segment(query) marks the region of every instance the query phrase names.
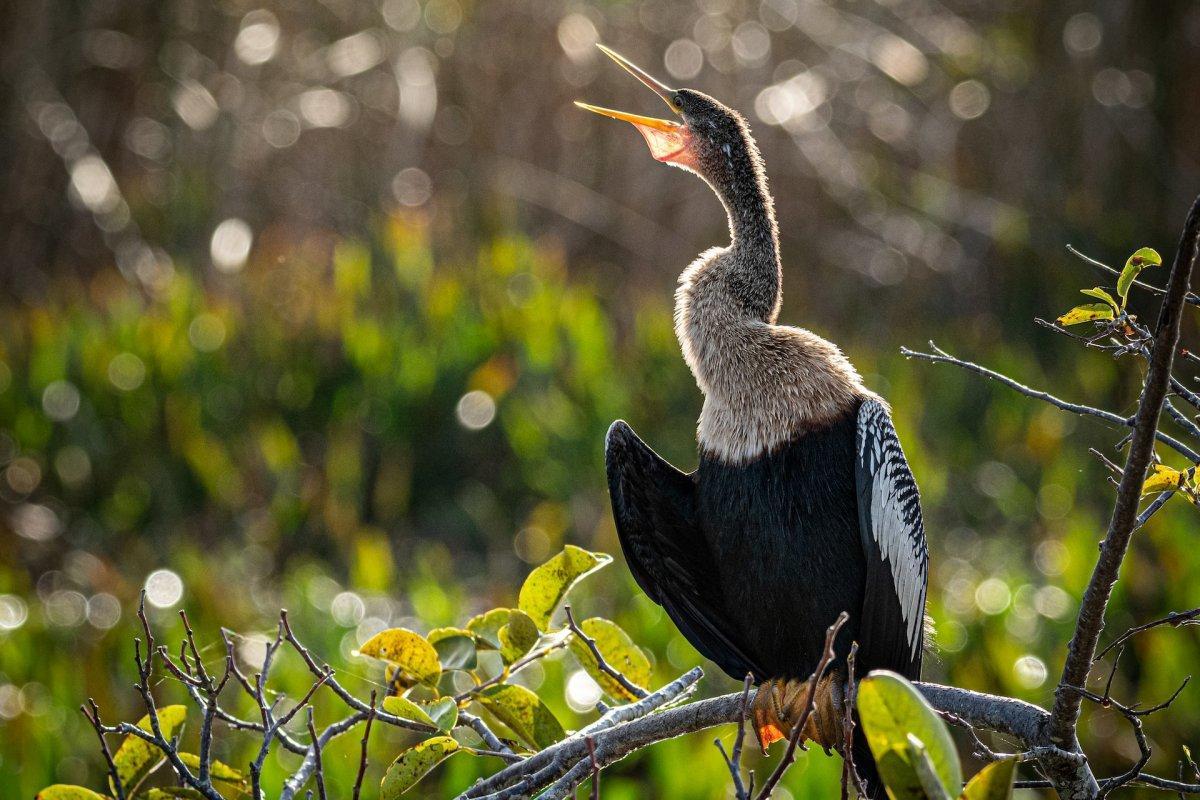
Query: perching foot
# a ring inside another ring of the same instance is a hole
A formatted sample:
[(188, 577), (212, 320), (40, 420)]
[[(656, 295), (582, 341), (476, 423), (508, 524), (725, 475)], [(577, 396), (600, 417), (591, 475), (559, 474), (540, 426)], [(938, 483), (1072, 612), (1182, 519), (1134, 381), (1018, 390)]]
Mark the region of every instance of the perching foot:
[[(789, 737), (794, 726), (803, 715), (808, 694), (809, 681), (777, 679), (761, 683), (752, 705), (751, 712), (755, 731), (764, 754), (772, 743)], [(828, 752), (840, 746), (843, 740), (844, 684), (841, 675), (830, 671), (817, 683), (813, 711), (806, 720), (799, 741), (802, 746), (806, 740), (814, 741)]]

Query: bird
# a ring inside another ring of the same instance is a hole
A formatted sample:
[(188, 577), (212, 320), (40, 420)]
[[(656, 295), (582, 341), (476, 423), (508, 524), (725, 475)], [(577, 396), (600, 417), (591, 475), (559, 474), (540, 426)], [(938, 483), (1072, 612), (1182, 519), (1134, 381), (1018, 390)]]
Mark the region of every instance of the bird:
[[(675, 333), (703, 398), (697, 427), (698, 467), (687, 474), (658, 455), (621, 419), (610, 425), (604, 446), (608, 486), (618, 540), (636, 582), (667, 614), (697, 651), (739, 682), (749, 675), (758, 688), (753, 701), (753, 727), (763, 748), (790, 735), (806, 704), (808, 683), (825, 650), (825, 632), (843, 610), (850, 616), (834, 640), (835, 658), (816, 688), (816, 710), (798, 736), (844, 753), (842, 728), (850, 647), (856, 642), (855, 674), (883, 668), (918, 680), (925, 648), (928, 556), (918, 488), (895, 429), (889, 404), (870, 389), (837, 345), (804, 328), (780, 324), (783, 276), (778, 227), (762, 157), (744, 116), (699, 90), (670, 88), (616, 52), (600, 44), (601, 50), (665, 101), (675, 119), (660, 119), (577, 102), (583, 109), (632, 124), (642, 135), (654, 159), (700, 176), (720, 199), (728, 218), (730, 244), (703, 251), (680, 275), (674, 305)], [(855, 731), (851, 754), (871, 797), (885, 796), (862, 731)]]

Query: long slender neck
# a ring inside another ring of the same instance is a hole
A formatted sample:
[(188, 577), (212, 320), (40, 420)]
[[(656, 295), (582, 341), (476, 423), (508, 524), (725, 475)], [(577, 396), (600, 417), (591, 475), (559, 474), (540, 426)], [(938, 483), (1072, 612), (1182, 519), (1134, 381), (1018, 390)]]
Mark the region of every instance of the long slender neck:
[(727, 212), (731, 243), (725, 264), (729, 280), (725, 288), (733, 293), (732, 300), (739, 301), (748, 315), (763, 321), (774, 322), (781, 302), (781, 266), (779, 255), (778, 232), (772, 199), (768, 189), (764, 168), (756, 146), (746, 130), (741, 141), (724, 148), (706, 167), (703, 176), (721, 200)]

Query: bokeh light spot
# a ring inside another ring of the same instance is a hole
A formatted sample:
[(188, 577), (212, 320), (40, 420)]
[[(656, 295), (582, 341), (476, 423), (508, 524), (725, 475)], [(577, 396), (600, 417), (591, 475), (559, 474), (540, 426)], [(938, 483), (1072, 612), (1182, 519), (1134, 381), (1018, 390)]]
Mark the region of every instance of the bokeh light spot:
[(1013, 667), (1013, 676), (1021, 686), (1028, 689), (1037, 688), (1044, 684), (1047, 677), (1047, 669), (1045, 663), (1039, 658), (1033, 655), (1024, 655), (1016, 660)]
[(1082, 12), (1074, 15), (1068, 19), (1063, 28), (1063, 40), (1064, 46), (1069, 53), (1077, 56), (1089, 53), (1097, 49), (1102, 42), (1103, 34), (1102, 23), (1096, 15), (1089, 12)]
[(1011, 592), (1007, 584), (1001, 579), (993, 577), (981, 582), (976, 588), (974, 595), (976, 605), (984, 614), (995, 615), (1002, 613), (1009, 605), (1011, 598)]
[(28, 619), (28, 606), (22, 598), (13, 594), (2, 594), (0, 598), (0, 631), (10, 631), (18, 629), (24, 625)]
[(986, 112), (990, 105), (990, 92), (984, 84), (977, 80), (966, 80), (955, 85), (951, 91), (948, 99), (951, 110), (958, 118), (965, 120), (979, 119)]
[(159, 608), (171, 608), (181, 600), (183, 592), (183, 583), (179, 575), (169, 569), (159, 569), (150, 573), (145, 582), (144, 587), (147, 601), (152, 605)]
[(58, 422), (66, 422), (75, 416), (79, 409), (81, 401), (80, 394), (73, 384), (65, 380), (57, 380), (47, 385), (42, 394), (42, 406), (47, 417)]
[(461, 425), (470, 430), (479, 430), (487, 427), (494, 419), (496, 412), (496, 405), (491, 395), (481, 390), (474, 390), (462, 396), (457, 405), (456, 414)]
[(393, 194), (398, 202), (405, 206), (414, 207), (424, 205), (430, 198), (432, 194), (432, 184), (428, 175), (422, 170), (416, 167), (410, 167), (399, 172), (393, 180), (392, 185)]
[(223, 221), (217, 226), (212, 235), (210, 245), (211, 258), (215, 267), (222, 272), (231, 273), (240, 270), (247, 260), (253, 241), (253, 234), (247, 222), (237, 218), (230, 218)]
[(259, 9), (248, 13), (243, 17), (239, 32), (234, 42), (234, 51), (241, 61), (249, 65), (259, 65), (269, 61), (276, 55), (280, 38), (280, 29), (277, 18), (269, 10)]
[(664, 65), (668, 73), (674, 78), (680, 80), (689, 80), (696, 77), (700, 72), (703, 66), (703, 52), (699, 45), (688, 38), (674, 40), (667, 48), (664, 55)]
[(128, 352), (124, 352), (117, 355), (110, 361), (107, 372), (110, 382), (117, 388), (123, 391), (132, 391), (140, 387), (144, 380), (146, 371), (144, 362), (135, 354)]
[(568, 679), (565, 688), (565, 698), (569, 707), (576, 712), (580, 713), (593, 709), (602, 696), (602, 690), (595, 680), (586, 672), (582, 670), (575, 670)]

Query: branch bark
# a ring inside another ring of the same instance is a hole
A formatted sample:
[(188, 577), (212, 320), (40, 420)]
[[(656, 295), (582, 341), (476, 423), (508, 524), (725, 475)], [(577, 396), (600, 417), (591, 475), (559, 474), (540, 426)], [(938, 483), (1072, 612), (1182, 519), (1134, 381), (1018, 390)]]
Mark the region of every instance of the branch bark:
[[(1076, 731), (1082, 699), (1079, 693), (1067, 687), (1085, 687), (1104, 622), (1106, 609), (1137, 520), (1142, 482), (1152, 458), (1159, 418), (1170, 384), (1174, 353), (1178, 344), (1182, 308), (1185, 302), (1200, 235), (1200, 201), (1199, 197), (1190, 210), (1173, 263), (1156, 329), (1153, 350), (1134, 424), (1128, 457), (1118, 489), (1110, 524), (1091, 578), (1085, 591), (1052, 709), (1048, 732), (1053, 742), (1065, 749), (1077, 750)], [(1090, 786), (1071, 786), (1064, 798), (1093, 798), (1100, 791), (1093, 778)]]

